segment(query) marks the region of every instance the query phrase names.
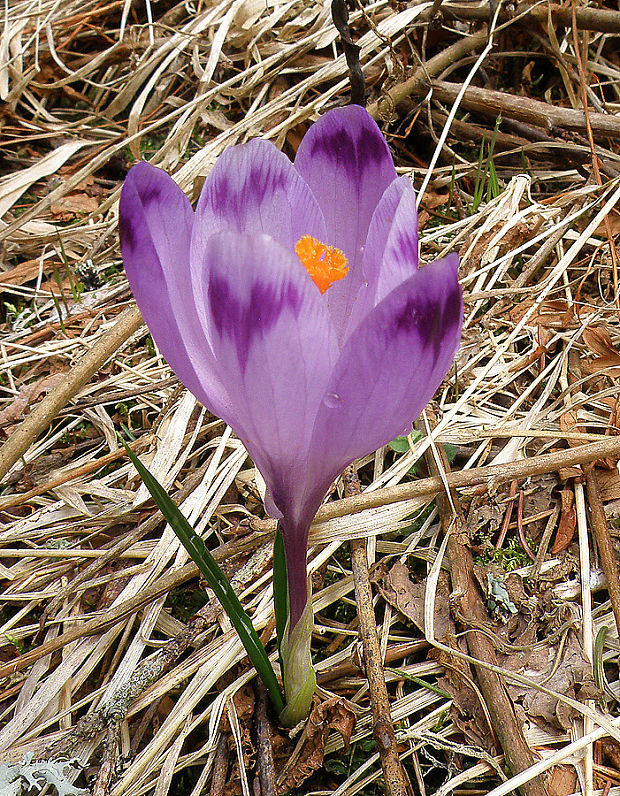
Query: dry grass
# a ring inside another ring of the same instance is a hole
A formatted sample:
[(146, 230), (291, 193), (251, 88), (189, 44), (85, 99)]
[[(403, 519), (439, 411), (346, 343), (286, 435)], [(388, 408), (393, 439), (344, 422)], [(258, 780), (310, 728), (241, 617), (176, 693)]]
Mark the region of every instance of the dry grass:
[[(215, 766), (227, 765), (225, 794), (252, 793), (254, 764), (252, 673), (226, 618), (211, 605), (184, 655), (167, 658), (201, 594), (196, 574), (172, 532), (152, 518), (153, 508), (118, 446), (118, 433), (142, 438), (141, 453), (155, 475), (175, 494), (192, 484), (182, 508), (214, 548), (225, 544), (226, 562), (259, 632), (272, 633), (269, 547), (261, 525), (260, 485), (241, 443), (178, 385), (142, 327), (125, 342), (12, 467), (2, 492), (0, 635), (4, 693), (0, 702), (0, 771), (32, 752), (36, 759), (77, 758), (103, 793), (122, 796), (208, 793)], [(346, 98), (347, 76), (327, 4), (258, 0), (182, 3), (121, 0), (25, 0), (7, 4), (0, 42), (0, 81), (3, 169), (0, 190), (3, 310), (0, 419), (5, 437), (17, 429), (33, 403), (55, 387), (133, 301), (122, 273), (116, 230), (118, 192), (127, 167), (140, 156), (168, 169), (190, 195), (226, 147), (260, 134), (293, 152), (309, 120)], [(522, 119), (493, 135), (495, 117), (473, 111), (465, 89), (450, 104), (419, 88), (394, 109), (384, 94), (449, 46), (484, 27), (469, 14), (477, 5), (443, 3), (444, 17), (430, 22), (432, 2), (406, 6), (379, 0), (350, 14), (372, 99), (382, 96), (383, 123), (398, 165), (421, 189), (422, 256), (426, 261), (458, 248), (466, 300), (465, 330), (457, 364), (431, 408), (433, 443), (457, 445), (453, 470), (495, 465), (617, 435), (620, 325), (616, 241), (620, 232), (620, 136), (554, 128), (528, 128)], [(442, 579), (437, 514), (422, 497), (328, 520), (313, 527), (309, 566), (315, 577), (316, 656), (321, 696), (341, 695), (358, 718), (350, 752), (343, 753), (341, 736), (332, 732), (325, 747), (329, 771), (313, 775), (297, 792), (346, 795), (376, 793), (381, 773), (372, 745), (367, 683), (356, 662), (357, 636), (347, 540), (365, 536), (378, 590), (376, 607), (398, 740), (409, 774), (423, 793), (511, 793), (525, 777), (506, 779), (479, 702), (442, 648), (434, 651), (412, 619), (426, 576), (426, 637), (433, 637), (459, 653), (461, 643), (449, 635), (448, 589)], [(533, 566), (519, 544), (515, 507), (501, 551), (494, 546), (508, 506), (509, 489), (462, 492), (481, 585), (519, 566), (505, 582), (517, 614), (501, 604), (486, 626), (496, 643), (527, 738), (543, 768), (553, 770), (549, 793), (620, 793), (619, 643), (590, 528), (579, 470), (523, 482), (522, 527), (531, 547), (566, 536), (566, 550), (541, 549)], [(517, 17), (495, 17), (492, 47), (462, 56), (429, 77), (533, 97), (553, 107), (581, 109), (579, 65), (571, 28)], [(616, 116), (620, 110), (620, 71), (616, 34), (578, 31), (590, 112)], [(407, 481), (432, 438), (423, 437), (404, 452), (382, 451), (359, 464), (364, 491), (375, 491)], [(607, 515), (615, 519), (620, 488), (613, 461), (597, 467)], [(295, 743), (279, 733), (274, 740), (278, 770), (290, 759)], [(394, 564), (401, 562), (412, 575), (397, 591)], [(591, 169), (591, 146), (600, 155), (600, 181)], [(594, 661), (597, 689), (586, 676)]]

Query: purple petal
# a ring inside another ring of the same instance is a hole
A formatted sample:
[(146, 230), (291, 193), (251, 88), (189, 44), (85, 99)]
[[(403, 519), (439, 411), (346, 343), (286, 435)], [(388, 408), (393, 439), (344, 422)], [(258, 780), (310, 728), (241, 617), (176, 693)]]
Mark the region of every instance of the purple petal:
[(300, 144), (295, 160), (295, 166), (311, 188), (323, 212), (327, 227), (327, 239), (323, 242), (340, 248), (349, 259), (350, 273), (346, 278), (331, 286), (327, 294), (329, 308), (342, 334), (343, 326), (363, 279), (360, 273), (362, 253), (372, 216), (386, 188), (397, 177), (388, 146), (377, 125), (367, 112), (359, 106), (352, 105), (330, 111), (311, 126)]
[(165, 172), (141, 161), (131, 169), (125, 181), (120, 198), (119, 223), (122, 253), (126, 271), (134, 296), (157, 345), (172, 369), (187, 388), (206, 406), (225, 419), (233, 418), (228, 397), (216, 374), (215, 365), (203, 328), (198, 319), (192, 294), (190, 276), (190, 243), (194, 215), (187, 197)]
[(352, 332), (373, 307), (389, 294), (392, 290), (414, 274), (418, 267), (418, 229), (416, 199), (415, 192), (408, 178), (402, 177), (396, 179), (388, 186), (374, 212), (369, 229), (362, 262), (363, 281), (353, 303), (345, 337)]
[(204, 253), (197, 303), (199, 313), (209, 328), (209, 336), (220, 374), (229, 394), (234, 397), (238, 420), (235, 428), (266, 481), (272, 503), (295, 524), (302, 509), (300, 504), (307, 450), (315, 418), (338, 354), (334, 331), (322, 297), (297, 257), (266, 235), (253, 235), (224, 232), (212, 236)]
[(463, 311), (462, 298), (457, 276), (458, 259), (456, 254), (422, 268), (388, 295), (362, 322), (346, 343), (329, 384), (317, 421), (311, 445), (315, 473), (336, 473), (353, 460), (371, 452), (400, 434), (421, 412), (441, 383), (457, 351), (460, 339)]
[(370, 258), (375, 256), (373, 248), (379, 256), (378, 246), (383, 248), (380, 267), (374, 266), (378, 272), (377, 291), (374, 302), (379, 303), (396, 287), (413, 275), (418, 268), (418, 221), (415, 190), (407, 178), (403, 177), (396, 181), (386, 191), (376, 211), (368, 236), (366, 254), (367, 267), (369, 271), (373, 267)]
[(207, 239), (216, 232), (231, 231), (257, 234), (265, 232), (292, 252), (298, 239), (307, 234), (324, 241), (326, 233), (324, 220), (317, 202), (308, 186), (297, 172), (288, 158), (268, 141), (255, 139), (245, 144), (232, 147), (224, 152), (205, 181), (196, 210), (196, 221), (192, 251), (197, 255), (205, 248)]

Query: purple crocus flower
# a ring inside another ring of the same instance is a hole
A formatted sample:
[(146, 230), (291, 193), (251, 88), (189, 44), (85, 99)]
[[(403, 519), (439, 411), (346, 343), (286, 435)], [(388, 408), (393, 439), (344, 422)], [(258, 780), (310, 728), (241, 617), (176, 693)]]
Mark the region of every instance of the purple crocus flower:
[(370, 115), (359, 105), (328, 111), (305, 135), (293, 163), (268, 141), (256, 139), (225, 151), (206, 180), (195, 213), (183, 192), (166, 173), (143, 162), (130, 169), (120, 199), (121, 251), (133, 293), (158, 347), (178, 377), (204, 405), (228, 423), (242, 440), (267, 484), (266, 509), (280, 521), (285, 547), (289, 593), (289, 634), (308, 612), (306, 552), (309, 525), (332, 482), (350, 462), (369, 453), (408, 430), (445, 377), (459, 344), (463, 311), (456, 254), (418, 269), (417, 213), (414, 190), (407, 179), (397, 177), (387, 143)]

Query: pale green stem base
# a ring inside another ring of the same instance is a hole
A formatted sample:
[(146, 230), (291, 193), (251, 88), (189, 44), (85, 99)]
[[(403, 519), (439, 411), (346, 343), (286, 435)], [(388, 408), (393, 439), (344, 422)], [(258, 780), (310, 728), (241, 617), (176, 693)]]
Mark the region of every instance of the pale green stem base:
[(311, 638), (313, 627), (313, 614), (311, 598), (309, 594), (305, 609), (295, 627), (289, 632), (288, 622), (282, 640), (281, 651), (286, 707), (280, 714), (280, 720), (284, 726), (292, 727), (305, 719), (309, 713), (316, 685), (316, 678), (311, 656)]

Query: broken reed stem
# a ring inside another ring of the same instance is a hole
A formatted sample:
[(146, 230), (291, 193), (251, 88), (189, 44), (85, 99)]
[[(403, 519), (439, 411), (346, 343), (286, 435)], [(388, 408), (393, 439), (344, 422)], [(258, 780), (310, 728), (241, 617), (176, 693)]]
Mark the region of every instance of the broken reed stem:
[(0, 449), (0, 480), (4, 477), (15, 463), (47, 428), (55, 418), (60, 410), (72, 399), (106, 361), (143, 323), (140, 311), (134, 306), (125, 311), (111, 329), (102, 334), (95, 344), (75, 365), (60, 384), (48, 393), (17, 428)]
[[(399, 758), (385, 679), (381, 650), (378, 636), (369, 575), (366, 539), (351, 539), (350, 544), (352, 568), (360, 630), (363, 647), (364, 667), (369, 686), (373, 723), (373, 733), (377, 746), (383, 771), (386, 796), (410, 796), (411, 788)], [(356, 471), (353, 465), (346, 469), (344, 474), (345, 494), (358, 496), (361, 490)]]
[[(482, 663), (475, 666), (475, 673), (491, 719), (493, 730), (500, 743), (507, 766), (512, 774), (527, 770), (534, 762), (534, 758), (523, 734), (523, 728), (516, 715), (513, 704), (502, 679), (497, 673), (485, 667), (485, 663), (498, 667), (497, 656), (491, 640), (482, 632), (475, 630), (475, 626), (487, 622), (489, 618), (474, 581), (472, 556), (467, 544), (469, 539), (456, 490), (450, 490), (450, 500), (446, 492), (438, 494), (437, 498), (444, 534), (450, 533), (448, 548), (452, 586), (451, 602), (455, 599), (458, 618), (468, 631), (466, 637), (469, 655)], [(448, 476), (450, 469), (444, 450), (440, 448), (426, 451), (426, 459), (429, 469), (438, 478), (441, 472)], [(546, 790), (540, 778), (534, 778), (525, 783), (520, 789), (523, 796), (546, 796)]]
[(620, 578), (618, 566), (600, 493), (594, 466), (590, 464), (584, 467), (586, 478), (586, 487), (588, 502), (590, 509), (590, 518), (600, 557), (601, 563), (607, 582), (607, 587), (618, 633), (620, 637)]

